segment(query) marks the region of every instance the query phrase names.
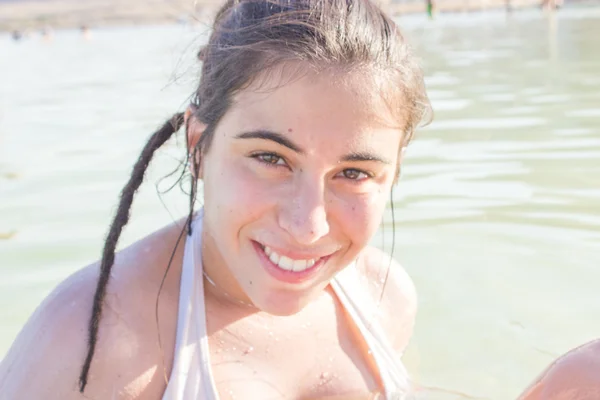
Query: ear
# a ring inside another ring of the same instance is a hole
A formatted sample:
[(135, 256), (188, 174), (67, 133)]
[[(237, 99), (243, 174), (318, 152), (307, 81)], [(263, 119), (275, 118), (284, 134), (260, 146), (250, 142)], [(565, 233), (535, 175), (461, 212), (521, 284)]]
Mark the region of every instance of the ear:
[(200, 164), (197, 177), (194, 168), (194, 163), (190, 161), (190, 172), (198, 179), (202, 179), (202, 160), (201, 156), (202, 148), (195, 151), (199, 141), (206, 128), (206, 125), (199, 121), (195, 114), (197, 108), (193, 105), (189, 105), (184, 114), (184, 124), (186, 128), (186, 137), (188, 153), (190, 156), (195, 156), (196, 158), (195, 162)]

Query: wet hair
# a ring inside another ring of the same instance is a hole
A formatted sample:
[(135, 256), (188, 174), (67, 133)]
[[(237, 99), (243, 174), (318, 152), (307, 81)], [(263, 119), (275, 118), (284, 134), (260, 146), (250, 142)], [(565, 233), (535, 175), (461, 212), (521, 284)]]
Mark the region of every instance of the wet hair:
[[(356, 73), (371, 79), (373, 94), (378, 95), (398, 118), (403, 133), (402, 148), (408, 144), (416, 128), (430, 110), (421, 70), (395, 23), (371, 0), (228, 0), (217, 12), (208, 42), (198, 53), (198, 58), (202, 63), (200, 81), (192, 100), (194, 117), (204, 125), (205, 129), (194, 147), (187, 150), (185, 168), (191, 162), (194, 176), (198, 176), (200, 159), (210, 148), (216, 127), (231, 105), (235, 95), (273, 73), (280, 67), (295, 66), (298, 71)], [(146, 169), (156, 150), (180, 129), (183, 123), (183, 114), (176, 114), (150, 137), (133, 169), (130, 179), (122, 190), (118, 208), (105, 242), (89, 325), (87, 354), (79, 378), (80, 393), (84, 391), (95, 350), (106, 290), (115, 256), (115, 250), (122, 230), (129, 220), (130, 209), (135, 193), (143, 181)], [(197, 179), (191, 179), (190, 206), (185, 228), (190, 235), (197, 184)]]

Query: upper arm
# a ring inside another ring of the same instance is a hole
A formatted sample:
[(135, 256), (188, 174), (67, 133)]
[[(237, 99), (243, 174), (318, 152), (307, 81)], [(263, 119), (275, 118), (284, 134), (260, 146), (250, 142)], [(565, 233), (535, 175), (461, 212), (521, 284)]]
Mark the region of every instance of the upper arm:
[(64, 281), (36, 310), (18, 336), (0, 366), (0, 398), (15, 399), (77, 400), (84, 399), (109, 399), (128, 400), (137, 398), (152, 399), (164, 388), (163, 370), (157, 363), (158, 353), (155, 349), (155, 336), (140, 335), (139, 317), (134, 310), (129, 310), (127, 295), (117, 295), (109, 284), (99, 328), (97, 343), (84, 394), (79, 393), (79, 377), (87, 352), (88, 326), (96, 283), (96, 268), (89, 268)]
[(36, 398), (53, 399), (83, 399), (77, 389), (79, 372), (85, 352), (86, 322), (81, 312), (82, 303), (90, 304), (88, 299), (79, 298), (77, 290), (67, 287), (65, 282), (49, 295), (33, 314), (20, 333), (0, 365), (0, 393), (8, 399), (32, 399)]
[(382, 310), (380, 321), (392, 344), (397, 351), (402, 353), (410, 341), (414, 327), (417, 309), (417, 294), (413, 281), (401, 265), (387, 254), (374, 247), (368, 247), (363, 251), (360, 264), (368, 278), (370, 292), (377, 304), (381, 300), (379, 306)]
[[(172, 365), (178, 302), (179, 294), (180, 268), (182, 262), (183, 244), (177, 245), (180, 221), (159, 231), (117, 254), (106, 293), (97, 338), (97, 343), (84, 394), (79, 394), (79, 377), (87, 352), (88, 328), (99, 271), (98, 265), (92, 265), (79, 271), (60, 284), (42, 303), (30, 318), (5, 357), (0, 363), (0, 399), (42, 399), (53, 400), (108, 399), (112, 400), (149, 399), (160, 399), (166, 386), (165, 379)], [(166, 267), (173, 254), (173, 249), (177, 249), (169, 275)], [(158, 301), (158, 315), (154, 308)], [(160, 347), (158, 341), (160, 331)]]
[(598, 372), (600, 368), (600, 340), (596, 340), (572, 350), (555, 360), (536, 380), (519, 398), (519, 400), (594, 400), (600, 398), (600, 376)]

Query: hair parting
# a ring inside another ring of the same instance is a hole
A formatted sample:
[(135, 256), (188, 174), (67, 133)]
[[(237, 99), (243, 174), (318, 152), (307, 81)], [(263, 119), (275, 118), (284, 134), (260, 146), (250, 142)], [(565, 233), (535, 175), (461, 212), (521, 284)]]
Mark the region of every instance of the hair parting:
[(177, 113), (149, 138), (133, 168), (132, 173), (127, 183), (122, 190), (118, 208), (112, 222), (107, 236), (101, 259), (99, 276), (93, 302), (92, 314), (89, 321), (88, 330), (88, 351), (79, 378), (79, 389), (82, 394), (87, 384), (89, 371), (96, 347), (100, 320), (102, 315), (105, 295), (115, 257), (115, 250), (123, 228), (128, 222), (130, 215), (130, 210), (134, 196), (143, 181), (146, 170), (156, 150), (162, 146), (173, 134), (179, 130), (183, 123), (183, 113)]

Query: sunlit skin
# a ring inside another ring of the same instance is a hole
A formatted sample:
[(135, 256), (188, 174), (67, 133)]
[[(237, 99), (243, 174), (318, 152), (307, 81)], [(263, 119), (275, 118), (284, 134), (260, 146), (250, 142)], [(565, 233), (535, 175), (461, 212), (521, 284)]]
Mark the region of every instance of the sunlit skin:
[[(234, 103), (216, 129), (214, 140), (202, 163), (201, 172), (205, 190), (204, 203), (205, 212), (203, 245), (205, 271), (220, 288), (238, 299), (252, 303), (265, 312), (277, 315), (289, 315), (297, 312), (321, 292), (335, 274), (355, 259), (377, 230), (394, 180), (402, 134), (394, 117), (376, 98), (366, 103), (358, 93), (367, 90), (357, 76), (351, 84), (335, 82), (329, 74), (309, 75), (272, 90), (279, 82), (263, 83), (260, 91), (247, 90), (236, 96)], [(261, 247), (267, 245), (278, 253), (297, 259), (323, 259), (310, 277), (298, 283), (281, 282), (266, 272)], [(202, 124), (195, 123), (192, 136), (197, 139), (202, 133)]]
[(569, 351), (551, 363), (519, 398), (518, 400), (595, 400), (600, 398), (600, 376), (598, 372), (600, 368), (600, 340), (594, 340)]
[[(378, 228), (396, 176), (402, 139), (402, 121), (380, 100), (379, 89), (365, 73), (339, 75), (310, 73), (288, 82), (267, 79), (238, 93), (216, 129), (212, 144), (203, 154), (198, 179), (203, 180), (203, 266), (214, 286), (205, 281), (205, 303), (212, 372), (221, 399), (369, 399), (384, 386), (367, 345), (328, 284), (338, 272), (355, 261), (367, 295), (377, 304), (376, 315), (397, 354), (403, 352), (412, 333), (416, 309), (415, 287), (402, 268), (379, 251), (367, 245)], [(144, 238), (118, 253), (111, 277), (88, 386), (84, 396), (77, 391), (77, 379), (86, 351), (86, 332), (98, 270), (97, 264), (87, 267), (62, 283), (44, 302), (25, 327), (0, 365), (0, 392), (11, 398), (36, 398), (70, 400), (93, 399), (161, 399), (173, 364), (183, 244), (176, 245), (184, 221), (178, 221)], [(263, 245), (293, 259), (316, 259), (314, 266), (299, 274), (275, 272), (263, 251)], [(205, 130), (189, 108), (187, 114), (189, 144), (193, 147)], [(157, 315), (154, 306), (160, 288)], [(36, 385), (30, 385), (31, 376), (36, 376)], [(164, 274), (172, 255), (171, 269)], [(387, 276), (385, 291), (380, 283)]]

